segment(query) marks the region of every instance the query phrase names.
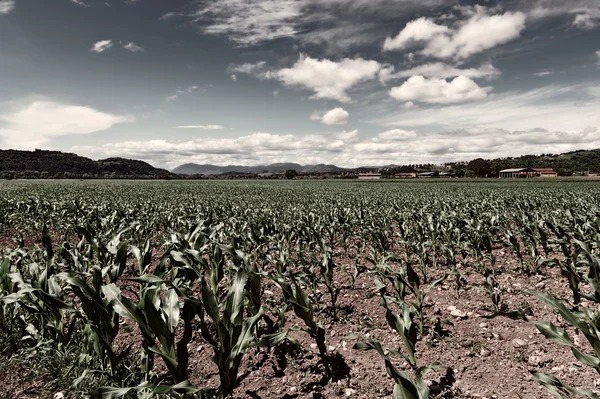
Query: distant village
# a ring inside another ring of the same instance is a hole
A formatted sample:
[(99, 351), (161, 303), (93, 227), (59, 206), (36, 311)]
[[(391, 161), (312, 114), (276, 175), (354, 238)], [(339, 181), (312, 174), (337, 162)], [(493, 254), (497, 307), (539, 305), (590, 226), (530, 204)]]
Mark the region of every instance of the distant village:
[[(409, 179), (461, 178), (480, 177), (508, 179), (533, 178), (555, 178), (561, 176), (557, 171), (551, 168), (511, 168), (501, 170), (494, 174), (490, 173), (485, 175), (479, 174), (469, 169), (462, 169), (456, 170), (440, 165), (437, 170), (429, 170), (399, 171), (395, 167), (373, 168), (363, 168), (351, 170), (304, 173), (299, 173), (295, 170), (281, 171), (266, 171), (262, 173), (244, 173), (232, 172), (216, 175), (202, 175), (188, 176), (188, 178), (215, 179), (347, 179), (370, 180)], [(593, 175), (586, 173), (580, 173), (579, 176)], [(574, 174), (570, 173), (562, 176), (571, 176)]]

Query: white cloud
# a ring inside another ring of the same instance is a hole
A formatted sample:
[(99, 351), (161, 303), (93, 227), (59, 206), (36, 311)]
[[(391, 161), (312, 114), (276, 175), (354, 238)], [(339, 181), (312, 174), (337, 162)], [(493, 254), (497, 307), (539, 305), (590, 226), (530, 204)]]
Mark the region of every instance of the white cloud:
[(464, 59), (470, 56), (508, 42), (519, 37), (521, 32), (525, 27), (526, 15), (521, 12), (507, 12), (503, 14), (489, 15), (486, 7), (476, 6), (474, 14), (467, 20), (459, 24), (458, 28), (451, 28), (436, 23), (430, 19), (423, 17), (408, 23), (402, 31), (394, 38), (387, 37), (382, 48), (386, 51), (403, 50), (421, 44), (425, 47), (421, 50), (422, 54), (430, 57)]
[(133, 42), (129, 42), (129, 43), (123, 45), (123, 48), (129, 51), (134, 52), (143, 52), (144, 50), (145, 49), (138, 45)]
[(331, 163), (344, 167), (355, 167), (367, 165), (430, 163), (465, 160), (481, 157), (489, 158), (546, 153), (557, 153), (580, 149), (600, 148), (600, 129), (593, 126), (576, 131), (550, 131), (542, 129), (517, 130), (474, 128), (448, 131), (432, 134), (412, 130), (394, 129), (383, 132), (373, 137), (362, 137), (356, 130), (320, 135), (306, 135), (255, 133), (235, 138), (219, 138), (207, 137), (183, 141), (155, 140), (112, 143), (97, 147), (74, 147), (72, 151), (97, 158), (115, 156), (147, 160), (156, 165), (171, 168), (189, 162), (223, 165), (261, 165), (279, 162), (297, 162), (301, 164)]
[(385, 51), (402, 50), (421, 42), (427, 42), (433, 39), (435, 37), (450, 32), (448, 27), (437, 24), (430, 19), (425, 17), (422, 17), (415, 20), (408, 22), (403, 30), (394, 38), (387, 37), (383, 45), (383, 50)]
[(474, 81), (467, 77), (463, 76), (458, 76), (449, 82), (444, 79), (439, 79), (433, 78), (429, 79), (422, 76), (413, 76), (400, 86), (392, 88), (390, 92), (390, 96), (401, 101), (416, 101), (434, 104), (447, 104), (479, 100), (486, 98), (492, 87), (480, 87)]
[(418, 75), (431, 78), (438, 78), (445, 79), (460, 76), (464, 76), (473, 79), (492, 79), (497, 77), (502, 73), (490, 63), (483, 64), (480, 68), (476, 68), (460, 69), (444, 63), (439, 62), (437, 63), (430, 63), (414, 67), (410, 69), (397, 72), (391, 76), (395, 78), (404, 78)]
[(533, 73), (534, 76), (542, 77), (544, 76), (548, 76), (553, 74), (553, 72), (549, 71), (540, 71), (542, 72)]
[(340, 107), (329, 110), (323, 114), (314, 111), (310, 118), (313, 120), (318, 120), (322, 123), (328, 125), (336, 125), (347, 124), (349, 117), (349, 112)]
[[(491, 95), (481, 101), (462, 104), (453, 104), (442, 106), (409, 109), (365, 121), (392, 127), (438, 129), (448, 130), (480, 128), (491, 129), (503, 129), (512, 131), (531, 130), (541, 128), (553, 131), (581, 131), (588, 126), (600, 126), (600, 85), (597, 81), (584, 84), (568, 86), (551, 85), (527, 91), (514, 91)], [(362, 113), (373, 114), (382, 109), (379, 103), (371, 109), (365, 106)]]
[(5, 126), (0, 128), (0, 135), (4, 147), (23, 149), (27, 148), (31, 149), (48, 143), (54, 137), (72, 134), (87, 134), (110, 129), (113, 125), (133, 121), (132, 117), (117, 116), (99, 111), (89, 107), (70, 105), (49, 101), (35, 101), (15, 111), (0, 114), (0, 122)]
[(16, 5), (14, 0), (0, 0), (0, 14), (7, 14), (11, 12), (15, 7), (15, 5)]
[(415, 107), (416, 106), (413, 101), (409, 101), (405, 103), (400, 106), (404, 109), (410, 109)]
[(90, 51), (98, 53), (101, 53), (109, 49), (113, 46), (113, 42), (110, 40), (104, 40), (96, 42), (90, 50)]
[(351, 99), (345, 92), (360, 83), (374, 79), (380, 70), (382, 65), (376, 61), (370, 61), (359, 58), (353, 59), (345, 58), (337, 62), (326, 59), (318, 60), (302, 54), (299, 59), (291, 68), (284, 68), (270, 74), (270, 76), (276, 78), (287, 85), (304, 87), (312, 90), (316, 93), (310, 98), (319, 99), (331, 99), (349, 103)]
[(222, 130), (224, 127), (220, 125), (184, 125), (182, 126), (178, 126), (175, 128), (182, 129), (192, 129), (211, 130)]
[(235, 74), (231, 74), (230, 77), (234, 82), (237, 82), (237, 76)]

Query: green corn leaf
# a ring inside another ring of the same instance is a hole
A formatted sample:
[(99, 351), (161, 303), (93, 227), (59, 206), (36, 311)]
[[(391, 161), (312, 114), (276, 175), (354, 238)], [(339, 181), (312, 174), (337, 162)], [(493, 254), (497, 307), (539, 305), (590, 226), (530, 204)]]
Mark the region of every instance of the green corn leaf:
[(589, 329), (586, 323), (579, 317), (574, 313), (567, 309), (563, 302), (559, 300), (550, 294), (545, 292), (533, 290), (529, 290), (528, 293), (534, 295), (547, 304), (552, 307), (556, 309), (563, 318), (571, 325), (580, 329), (585, 333), (589, 333)]
[(170, 388), (173, 392), (181, 394), (192, 394), (200, 392), (200, 390), (192, 385), (188, 380), (186, 380), (182, 382), (172, 386)]
[(145, 318), (139, 309), (129, 300), (121, 295), (119, 288), (113, 283), (102, 287), (102, 291), (105, 296), (116, 312), (123, 317), (134, 321), (142, 327), (146, 326)]
[(571, 394), (582, 395), (587, 397), (591, 399), (600, 399), (594, 392), (585, 390), (579, 390), (566, 385), (556, 378), (555, 376), (541, 373), (532, 373), (532, 374), (537, 382), (542, 385), (550, 392), (560, 399), (571, 399)]
[(165, 295), (163, 302), (163, 311), (166, 317), (167, 321), (167, 326), (170, 332), (173, 333), (177, 327), (179, 320), (180, 315), (179, 300), (177, 293), (171, 288)]
[(574, 345), (570, 338), (566, 332), (565, 329), (557, 327), (552, 323), (545, 321), (540, 322), (536, 322), (535, 324), (538, 330), (546, 337), (558, 344), (573, 347)]
[(241, 325), (243, 316), (245, 293), (245, 287), (248, 279), (248, 275), (244, 269), (240, 268), (236, 274), (234, 279), (229, 289), (228, 298), (227, 296), (225, 311), (229, 318), (229, 322), (234, 326)]

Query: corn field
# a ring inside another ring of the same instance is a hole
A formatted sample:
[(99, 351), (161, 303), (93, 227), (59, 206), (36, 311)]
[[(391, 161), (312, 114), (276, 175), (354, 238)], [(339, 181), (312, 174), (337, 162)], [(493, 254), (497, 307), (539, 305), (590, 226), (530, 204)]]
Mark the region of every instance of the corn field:
[(600, 398), (600, 186), (593, 182), (339, 182), (317, 181), (265, 182), (12, 182), (0, 184), (0, 398), (42, 397), (105, 398), (323, 398), (340, 397), (414, 399), (437, 398)]

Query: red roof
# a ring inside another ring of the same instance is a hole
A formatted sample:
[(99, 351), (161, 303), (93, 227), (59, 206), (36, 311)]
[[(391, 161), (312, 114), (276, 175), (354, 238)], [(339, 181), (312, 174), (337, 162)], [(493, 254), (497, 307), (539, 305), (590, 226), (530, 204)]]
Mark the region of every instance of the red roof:
[(536, 172), (543, 173), (555, 173), (555, 171), (551, 168), (534, 168), (532, 169)]

